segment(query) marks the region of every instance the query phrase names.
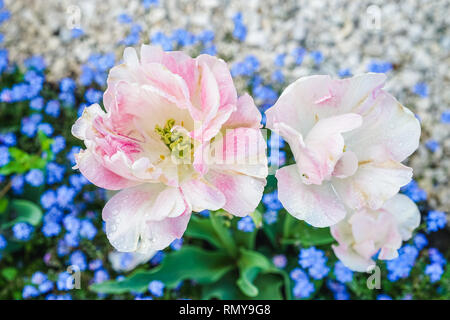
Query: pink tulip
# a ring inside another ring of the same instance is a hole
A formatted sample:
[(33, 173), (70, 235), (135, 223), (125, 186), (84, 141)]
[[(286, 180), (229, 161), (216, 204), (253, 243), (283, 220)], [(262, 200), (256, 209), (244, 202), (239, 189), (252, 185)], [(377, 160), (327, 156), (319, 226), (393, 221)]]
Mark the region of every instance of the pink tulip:
[(77, 155), (77, 167), (86, 178), (97, 186), (111, 190), (122, 190), (111, 198), (104, 208), (102, 215), (106, 223), (106, 232), (111, 243), (118, 251), (133, 252), (145, 252), (163, 249), (175, 239), (182, 236), (187, 226), (192, 211), (213, 210), (223, 209), (237, 216), (244, 216), (254, 211), (262, 196), (267, 174), (266, 145), (260, 130), (261, 115), (250, 96), (246, 94), (238, 98), (230, 73), (224, 61), (208, 55), (201, 55), (194, 59), (181, 52), (164, 52), (157, 47), (142, 45), (139, 59), (134, 48), (125, 48), (124, 63), (111, 69), (108, 79), (108, 87), (103, 97), (104, 111), (97, 103), (87, 108), (72, 128), (73, 135), (84, 141), (86, 148)]
[(398, 255), (397, 251), (401, 246), (403, 241), (410, 239), (412, 235), (412, 231), (419, 226), (420, 220), (420, 213), (414, 202), (404, 195), (399, 194), (385, 202), (382, 208), (374, 210), (364, 208), (352, 214), (349, 214), (347, 218), (330, 228), (333, 236), (337, 241), (339, 245), (333, 245), (333, 249), (337, 257), (349, 268), (355, 271), (363, 272), (367, 272), (369, 267), (376, 265), (372, 258), (379, 251), (378, 259), (385, 260), (395, 259)]
[(335, 80), (323, 75), (301, 78), (287, 87), (273, 107), (266, 111), (267, 127), (278, 133), (288, 142), (297, 163), (277, 170), (278, 189), (279, 199), (289, 213), (317, 227), (327, 227), (335, 224), (344, 218), (348, 209), (357, 210), (366, 207), (375, 210), (379, 208), (389, 199), (398, 193), (400, 187), (411, 181), (412, 169), (400, 163), (417, 149), (420, 136), (420, 125), (413, 113), (403, 106), (394, 98), (382, 89), (386, 78), (384, 74), (369, 73), (342, 80)]

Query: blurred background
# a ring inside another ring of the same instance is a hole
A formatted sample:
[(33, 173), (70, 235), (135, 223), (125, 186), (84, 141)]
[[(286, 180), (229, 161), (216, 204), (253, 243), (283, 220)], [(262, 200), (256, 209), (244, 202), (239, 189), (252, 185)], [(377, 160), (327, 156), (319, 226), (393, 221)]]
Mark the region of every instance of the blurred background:
[[(194, 55), (205, 53), (219, 56), (229, 63), (239, 94), (249, 90), (262, 111), (271, 106), (289, 83), (300, 77), (315, 74), (327, 74), (342, 78), (365, 72), (386, 73), (388, 80), (385, 89), (416, 114), (422, 125), (421, 146), (407, 161), (414, 169), (414, 181), (401, 190), (419, 204), (423, 217), (422, 236), (444, 261), (449, 258), (449, 233), (447, 222), (450, 205), (450, 31), (449, 27), (450, 2), (445, 0), (363, 1), (339, 0), (310, 1), (304, 0), (196, 0), (0, 0), (0, 69), (2, 73), (0, 114), (2, 147), (16, 147), (32, 154), (51, 152), (55, 157), (41, 165), (1, 172), (2, 198), (25, 198), (40, 208), (43, 217), (36, 221), (20, 219), (15, 222), (29, 224), (12, 229), (17, 212), (4, 219), (0, 235), (5, 243), (0, 262), (3, 285), (0, 289), (0, 298), (74, 298), (99, 297), (86, 292), (66, 295), (64, 285), (57, 285), (66, 266), (83, 262), (84, 268), (97, 273), (97, 282), (123, 275), (132, 268), (116, 268), (106, 254), (111, 248), (101, 230), (100, 210), (104, 201), (100, 192), (70, 170), (70, 162), (79, 145), (70, 135), (70, 126), (86, 105), (100, 101), (109, 68), (119, 63), (125, 47), (151, 43), (167, 50), (182, 50)], [(431, 259), (433, 252), (425, 255), (420, 271), (413, 273), (417, 283), (421, 283), (425, 276), (436, 278), (419, 298), (442, 298), (450, 283), (441, 279), (446, 263)], [(385, 298), (403, 298), (414, 289), (408, 288), (386, 292)], [(315, 298), (331, 298), (344, 289), (329, 284), (329, 293), (321, 293)], [(46, 219), (53, 206), (52, 195), (60, 213), (59, 218)], [(3, 148), (2, 159), (20, 159), (10, 148), (8, 158)], [(431, 269), (426, 273), (426, 265), (440, 264), (442, 272)], [(44, 266), (51, 266), (55, 270), (36, 275)], [(354, 283), (350, 297), (356, 298), (360, 293)], [(391, 277), (391, 283), (410, 276), (408, 269), (405, 276)], [(133, 268), (138, 263), (135, 257), (126, 257)], [(391, 274), (405, 265), (386, 267)], [(85, 243), (95, 238), (97, 249)], [(346, 281), (339, 281), (334, 274), (330, 279), (340, 285)], [(26, 81), (30, 87), (13, 86)], [(378, 298), (372, 292), (363, 298)], [(293, 293), (298, 298), (313, 297), (300, 294)], [(287, 159), (270, 159), (283, 164)], [(35, 170), (43, 170), (42, 180)], [(263, 211), (271, 206), (263, 201)], [(315, 283), (317, 293), (324, 290)], [(68, 216), (77, 218), (73, 221), (66, 221)], [(271, 260), (276, 253), (266, 253)], [(141, 297), (130, 295), (117, 298)], [(38, 137), (38, 130), (46, 134)], [(38, 93), (30, 95), (35, 88)]]

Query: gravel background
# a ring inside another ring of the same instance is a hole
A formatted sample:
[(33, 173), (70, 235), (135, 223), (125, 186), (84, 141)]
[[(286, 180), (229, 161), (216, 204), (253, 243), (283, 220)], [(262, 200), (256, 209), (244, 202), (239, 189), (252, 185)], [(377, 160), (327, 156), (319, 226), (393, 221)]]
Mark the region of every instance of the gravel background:
[[(130, 25), (118, 23), (117, 17), (125, 12), (142, 26), (141, 43), (148, 43), (150, 35), (157, 31), (170, 33), (177, 28), (185, 28), (194, 33), (209, 29), (215, 32), (215, 44), (219, 53), (229, 58), (230, 65), (249, 54), (254, 54), (261, 62), (262, 74), (268, 76), (275, 69), (274, 62), (275, 56), (280, 53), (287, 53), (288, 57), (282, 70), (288, 83), (303, 75), (324, 74), (337, 75), (339, 70), (349, 68), (353, 74), (367, 71), (368, 64), (374, 60), (388, 61), (393, 64), (394, 70), (388, 72), (388, 90), (419, 116), (422, 122), (422, 143), (419, 149), (410, 159), (419, 185), (427, 191), (431, 206), (438, 210), (449, 211), (450, 203), (449, 173), (450, 169), (450, 124), (441, 123), (441, 114), (450, 109), (450, 31), (449, 27), (450, 2), (445, 0), (367, 1), (337, 0), (320, 1), (300, 0), (248, 0), (244, 1), (232, 0), (161, 0), (159, 5), (146, 10), (139, 0), (82, 0), (78, 1), (56, 0), (5, 0), (5, 5), (12, 14), (11, 19), (1, 26), (0, 32), (5, 34), (5, 46), (10, 52), (11, 59), (19, 62), (33, 54), (43, 55), (49, 66), (48, 78), (55, 81), (65, 76), (78, 76), (81, 64), (94, 52), (115, 52), (117, 59), (121, 56), (124, 47), (117, 43), (129, 33)], [(325, 59), (317, 66), (309, 55), (299, 67), (294, 64), (289, 54), (300, 45), (308, 51), (321, 50)], [(245, 42), (229, 41), (233, 26), (232, 16), (241, 11), (248, 31)], [(427, 83), (429, 90), (428, 98), (413, 94), (413, 86), (419, 82)], [(80, 38), (72, 39), (70, 27), (78, 23), (86, 34)], [(424, 146), (430, 138), (439, 142), (439, 148), (433, 153)]]

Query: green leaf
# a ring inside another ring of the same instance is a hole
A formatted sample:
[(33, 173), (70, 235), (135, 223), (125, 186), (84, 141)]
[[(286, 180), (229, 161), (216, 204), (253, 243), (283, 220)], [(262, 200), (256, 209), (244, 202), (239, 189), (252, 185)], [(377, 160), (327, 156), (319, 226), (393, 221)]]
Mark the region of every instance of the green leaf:
[(2, 197), (1, 199), (0, 197), (0, 214), (2, 214), (7, 209), (9, 201), (8, 200), (6, 197)]
[(211, 212), (210, 217), (211, 223), (214, 229), (222, 244), (222, 247), (226, 249), (229, 254), (233, 257), (237, 257), (238, 250), (235, 242), (232, 236), (231, 237), (231, 232), (229, 228), (225, 227), (223, 221), (223, 217), (219, 215), (223, 215), (226, 212), (221, 210), (216, 212)]
[(214, 246), (220, 249), (222, 247), (220, 239), (217, 235), (213, 227), (210, 219), (202, 218), (195, 216), (191, 216), (187, 229), (184, 234), (193, 238), (204, 240), (208, 242)]
[(300, 244), (304, 246), (323, 245), (333, 243), (334, 239), (331, 234), (329, 228), (316, 228), (309, 225), (306, 222), (298, 220), (292, 217), (287, 213), (285, 217), (283, 237), (284, 237), (281, 241), (282, 244)]
[(238, 266), (240, 274), (238, 279), (236, 283), (243, 293), (248, 296), (253, 297), (257, 296), (259, 292), (258, 288), (253, 284), (253, 281), (261, 271), (267, 272), (275, 269), (269, 259), (262, 254), (258, 252), (241, 248), (238, 262)]
[(262, 226), (262, 215), (260, 211), (259, 210), (255, 210), (254, 212), (250, 214), (251, 217), (256, 227), (259, 228)]
[(91, 285), (90, 289), (97, 292), (106, 293), (121, 293), (133, 291), (142, 292), (146, 290), (150, 281), (154, 280), (158, 280), (163, 282), (167, 288), (174, 288), (182, 281), (188, 279), (193, 280), (200, 284), (205, 284), (214, 283), (218, 280), (233, 268), (233, 263), (225, 252), (221, 251), (209, 251), (196, 247), (185, 245), (180, 250), (168, 253), (160, 266), (150, 270), (139, 270), (123, 280), (118, 282), (114, 281), (109, 281)]
[(280, 300), (284, 299), (282, 291), (283, 279), (279, 275), (273, 274), (260, 274), (254, 282), (255, 286), (259, 288), (259, 292), (255, 297), (250, 297), (243, 294), (235, 284), (237, 275), (233, 272), (229, 272), (216, 283), (202, 286), (202, 294), (201, 299), (204, 300), (214, 298), (224, 300), (244, 300), (248, 299), (263, 300)]
[(8, 267), (1, 270), (2, 277), (3, 276), (6, 280), (10, 281), (14, 280), (17, 274), (17, 269), (16, 269), (13, 267)]
[(41, 221), (42, 217), (42, 211), (39, 206), (30, 201), (26, 200), (22, 200), (12, 200), (10, 205), (10, 209), (16, 212), (16, 218), (13, 220), (3, 224), (1, 228), (8, 228), (19, 222), (26, 222), (34, 226), (38, 226)]

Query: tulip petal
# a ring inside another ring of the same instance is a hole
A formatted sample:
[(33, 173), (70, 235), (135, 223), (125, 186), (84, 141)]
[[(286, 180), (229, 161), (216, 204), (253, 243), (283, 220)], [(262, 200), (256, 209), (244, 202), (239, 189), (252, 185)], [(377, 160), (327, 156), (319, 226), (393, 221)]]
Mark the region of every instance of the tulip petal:
[(223, 193), (226, 199), (223, 209), (236, 216), (242, 217), (251, 213), (255, 210), (261, 199), (266, 183), (265, 179), (256, 178), (241, 174), (232, 172), (212, 170), (209, 170), (205, 176), (207, 180)]
[(229, 171), (261, 178), (266, 178), (268, 173), (266, 151), (266, 143), (259, 129), (247, 128), (238, 128), (234, 129), (227, 129), (222, 139), (218, 134), (210, 147), (211, 157), (207, 159), (211, 169), (215, 169), (219, 171)]
[(278, 170), (276, 176), (278, 183), (278, 195), (281, 202), (289, 213), (298, 219), (303, 220), (315, 227), (327, 227), (337, 223), (345, 217), (346, 213), (345, 207), (338, 197), (333, 187), (329, 182), (325, 182), (320, 185), (307, 185), (302, 182), (296, 165), (289, 165)]
[(333, 179), (332, 183), (341, 198), (350, 208), (357, 209), (367, 206), (374, 210), (380, 208), (384, 202), (399, 192), (401, 186), (406, 185), (411, 180), (412, 174), (412, 169), (400, 163), (393, 161), (385, 161), (387, 162), (375, 163), (371, 162), (360, 165), (357, 171), (354, 175), (344, 179)]
[(384, 209), (392, 214), (397, 221), (400, 234), (401, 234), (403, 241), (408, 241), (412, 236), (412, 231), (418, 227), (420, 223), (420, 212), (417, 206), (408, 196), (402, 194), (398, 194), (386, 201), (382, 208)]
[(193, 178), (182, 183), (181, 186), (182, 191), (187, 201), (192, 207), (192, 211), (199, 212), (205, 210), (217, 210), (223, 207), (225, 203), (225, 197), (223, 193), (213, 185), (201, 177), (197, 179)]
[(190, 209), (185, 202), (184, 206), (180, 206), (180, 200), (182, 196), (177, 188), (164, 187), (162, 184), (144, 184), (135, 187), (124, 189), (112, 197), (105, 206), (102, 213), (102, 217), (106, 224), (106, 230), (107, 236), (110, 242), (118, 251), (127, 252), (131, 252), (135, 251), (144, 252), (163, 249), (175, 239), (181, 237), (189, 220)]
[(332, 248), (337, 258), (347, 267), (354, 271), (361, 272), (368, 272), (369, 268), (375, 265), (375, 261), (371, 259), (367, 259), (358, 254), (350, 248), (346, 247), (342, 245), (332, 245)]
[(237, 108), (230, 116), (226, 123), (225, 121), (224, 127), (229, 128), (247, 127), (250, 128), (259, 128), (262, 126), (261, 123), (262, 116), (255, 104), (252, 97), (246, 93), (237, 99)]
[(377, 96), (370, 104), (370, 108), (364, 114), (364, 125), (361, 127), (345, 135), (346, 144), (349, 149), (356, 153), (360, 161), (366, 161), (371, 160), (378, 161), (393, 160), (401, 162), (414, 152), (418, 148), (421, 131), (419, 122), (411, 111), (404, 107), (393, 97), (384, 91), (380, 91)]
[(274, 106), (266, 111), (267, 121), (266, 127), (273, 129), (273, 125), (278, 122), (282, 122), (290, 126), (304, 136), (310, 131), (317, 121), (331, 116), (348, 113), (356, 113), (361, 114), (365, 107), (365, 103), (370, 99), (376, 95), (385, 82), (386, 76), (383, 74), (369, 73), (346, 79), (333, 79), (327, 75), (318, 75), (300, 78), (285, 89)]
[(126, 188), (140, 184), (142, 182), (130, 180), (120, 176), (103, 166), (96, 158), (92, 152), (88, 150), (82, 150), (76, 156), (77, 167), (84, 176), (92, 183), (102, 188), (110, 190), (118, 190)]

